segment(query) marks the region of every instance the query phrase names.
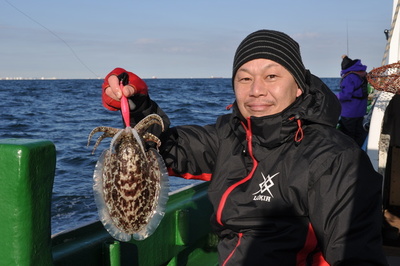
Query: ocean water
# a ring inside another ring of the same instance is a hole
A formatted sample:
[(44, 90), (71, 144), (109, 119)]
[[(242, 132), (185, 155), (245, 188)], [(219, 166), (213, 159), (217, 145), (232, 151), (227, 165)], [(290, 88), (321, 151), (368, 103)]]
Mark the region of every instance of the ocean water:
[[(101, 88), (102, 80), (0, 80), (0, 139), (12, 138), (45, 139), (52, 141), (56, 145), (57, 159), (52, 201), (52, 234), (78, 227), (99, 219), (94, 201), (92, 189), (92, 177), (95, 164), (102, 150), (107, 149), (110, 140), (104, 139), (93, 156), (91, 152), (93, 147), (86, 147), (88, 134), (94, 127), (101, 126), (122, 127), (122, 118), (119, 112), (108, 111), (101, 105)], [(169, 116), (173, 125), (195, 124), (202, 125), (213, 123), (218, 115), (228, 113), (225, 107), (235, 101), (230, 79), (149, 79), (145, 80), (149, 87), (149, 94)], [(190, 181), (175, 177), (170, 177), (170, 191), (175, 190), (198, 181)], [(326, 78), (322, 80), (334, 91), (338, 91), (339, 78)]]

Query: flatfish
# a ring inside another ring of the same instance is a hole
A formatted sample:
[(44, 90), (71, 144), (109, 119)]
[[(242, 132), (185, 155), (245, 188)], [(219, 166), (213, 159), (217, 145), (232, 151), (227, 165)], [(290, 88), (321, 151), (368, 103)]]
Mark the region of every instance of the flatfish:
[[(161, 143), (158, 138), (147, 131), (150, 126), (157, 124), (163, 128), (163, 122), (160, 116), (153, 114), (143, 119), (132, 128), (128, 126), (124, 129), (118, 129), (110, 127), (97, 127), (90, 132), (88, 139), (88, 146), (93, 135), (98, 132), (104, 133), (97, 140), (93, 149), (93, 153), (102, 140), (107, 137), (112, 137), (110, 148), (103, 151), (95, 167), (93, 178), (94, 182), (93, 188), (100, 219), (107, 231), (116, 239), (122, 241), (128, 241), (132, 239), (141, 240), (145, 239), (155, 231), (163, 217), (168, 199), (168, 174), (163, 160), (157, 149)], [(150, 141), (155, 143), (156, 148), (150, 148), (145, 144)]]

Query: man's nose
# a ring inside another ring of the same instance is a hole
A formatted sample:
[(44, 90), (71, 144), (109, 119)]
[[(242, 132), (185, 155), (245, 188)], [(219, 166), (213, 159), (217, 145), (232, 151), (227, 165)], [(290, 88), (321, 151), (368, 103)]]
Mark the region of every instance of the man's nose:
[(264, 96), (268, 94), (268, 91), (266, 85), (262, 79), (260, 78), (255, 78), (252, 84), (251, 91), (251, 96), (257, 97), (262, 96)]

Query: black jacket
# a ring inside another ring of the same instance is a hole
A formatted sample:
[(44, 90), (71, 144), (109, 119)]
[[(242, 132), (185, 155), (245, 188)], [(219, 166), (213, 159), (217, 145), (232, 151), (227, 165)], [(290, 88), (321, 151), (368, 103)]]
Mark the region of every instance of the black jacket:
[[(340, 104), (335, 96), (320, 79), (308, 73), (309, 87), (294, 103), (281, 113), (264, 117), (244, 119), (234, 106), (232, 114), (220, 116), (214, 125), (201, 126), (181, 126), (168, 129), (161, 137), (163, 143), (160, 150), (171, 173), (182, 177), (210, 180), (209, 198), (215, 208), (211, 221), (220, 238), (219, 249), (220, 265), (318, 265), (324, 265), (325, 260), (332, 265), (377, 265), (385, 265), (380, 233), (381, 225), (381, 176), (375, 172), (366, 154), (349, 138), (335, 128), (340, 112)], [(154, 102), (148, 101), (140, 114), (140, 118), (149, 113), (156, 112), (163, 116), (168, 126), (168, 118)]]

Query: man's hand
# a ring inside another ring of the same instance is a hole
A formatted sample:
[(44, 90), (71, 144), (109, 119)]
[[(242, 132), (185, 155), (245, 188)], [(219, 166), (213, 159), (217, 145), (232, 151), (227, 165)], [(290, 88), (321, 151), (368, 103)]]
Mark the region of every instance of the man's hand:
[(110, 86), (105, 89), (105, 93), (110, 97), (115, 100), (120, 101), (121, 97), (122, 97), (122, 93), (128, 98), (134, 94), (135, 92), (135, 88), (129, 85), (124, 86), (122, 92), (121, 91), (118, 77), (114, 75), (111, 75), (108, 80), (109, 85)]

